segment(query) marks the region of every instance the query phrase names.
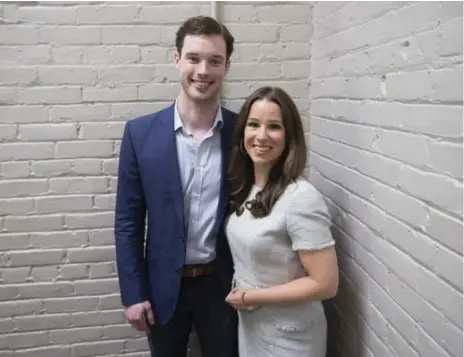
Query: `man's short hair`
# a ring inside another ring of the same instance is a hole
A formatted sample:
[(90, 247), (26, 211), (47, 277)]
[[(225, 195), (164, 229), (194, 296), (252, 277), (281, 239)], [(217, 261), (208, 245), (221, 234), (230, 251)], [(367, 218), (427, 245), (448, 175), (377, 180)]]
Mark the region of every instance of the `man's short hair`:
[(177, 31), (175, 43), (177, 50), (180, 56), (183, 46), (185, 37), (188, 35), (196, 36), (207, 35), (205, 36), (217, 35), (222, 36), (226, 44), (226, 59), (228, 62), (234, 50), (234, 38), (226, 27), (211, 17), (205, 16), (197, 16), (187, 19)]

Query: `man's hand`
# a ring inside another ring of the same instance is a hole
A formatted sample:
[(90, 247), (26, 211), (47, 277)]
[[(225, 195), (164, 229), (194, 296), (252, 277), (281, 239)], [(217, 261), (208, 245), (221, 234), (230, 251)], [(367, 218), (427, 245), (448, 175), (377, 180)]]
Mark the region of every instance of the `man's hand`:
[(155, 321), (153, 312), (149, 301), (144, 301), (146, 302), (136, 304), (129, 307), (125, 309), (125, 315), (127, 320), (133, 327), (139, 331), (147, 331), (150, 327), (146, 325), (145, 314), (146, 314), (148, 321), (149, 325), (154, 325)]

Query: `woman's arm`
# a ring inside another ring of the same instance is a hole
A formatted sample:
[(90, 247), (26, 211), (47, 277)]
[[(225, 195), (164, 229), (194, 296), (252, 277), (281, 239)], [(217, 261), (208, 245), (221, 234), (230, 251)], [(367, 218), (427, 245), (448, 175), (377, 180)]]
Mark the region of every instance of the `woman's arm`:
[(283, 303), (306, 302), (329, 299), (335, 296), (337, 292), (339, 279), (337, 258), (334, 247), (332, 246), (321, 250), (309, 251), (299, 251), (300, 260), (304, 267), (307, 273), (306, 277), (299, 278), (284, 284), (266, 288), (254, 289), (248, 289), (243, 297), (244, 305), (251, 305), (278, 304)]

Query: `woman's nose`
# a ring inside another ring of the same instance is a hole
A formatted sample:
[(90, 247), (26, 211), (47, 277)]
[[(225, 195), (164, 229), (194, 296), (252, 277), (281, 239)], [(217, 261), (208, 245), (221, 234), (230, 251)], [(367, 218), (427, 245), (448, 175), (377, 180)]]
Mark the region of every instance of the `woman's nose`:
[(259, 127), (257, 134), (257, 138), (262, 140), (266, 138), (267, 136), (267, 131), (265, 127), (261, 127), (260, 129)]

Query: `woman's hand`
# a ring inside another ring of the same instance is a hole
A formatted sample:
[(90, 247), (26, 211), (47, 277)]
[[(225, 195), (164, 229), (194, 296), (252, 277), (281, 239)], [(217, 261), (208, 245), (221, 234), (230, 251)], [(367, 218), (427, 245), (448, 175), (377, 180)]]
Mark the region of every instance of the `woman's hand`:
[(247, 305), (246, 302), (246, 294), (248, 291), (248, 289), (239, 286), (235, 286), (228, 295), (225, 300), (228, 303), (236, 310), (245, 310), (250, 311), (256, 309), (256, 306)]

